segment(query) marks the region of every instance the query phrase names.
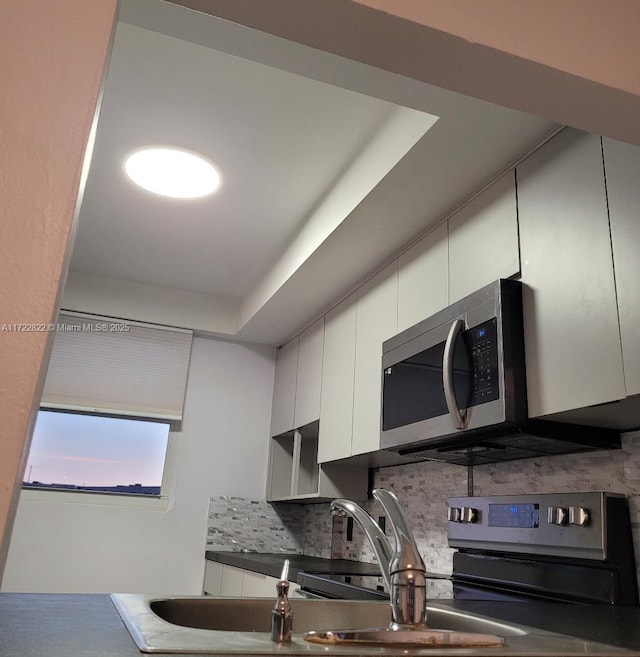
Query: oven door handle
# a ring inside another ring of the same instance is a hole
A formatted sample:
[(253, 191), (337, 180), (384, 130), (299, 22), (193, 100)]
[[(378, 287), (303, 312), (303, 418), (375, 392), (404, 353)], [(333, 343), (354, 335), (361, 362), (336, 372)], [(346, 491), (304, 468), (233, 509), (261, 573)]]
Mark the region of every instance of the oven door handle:
[(443, 383), (446, 405), (457, 429), (464, 429), (466, 425), (466, 414), (459, 409), (455, 395), (454, 382), (454, 355), (456, 340), (465, 329), (465, 322), (461, 319), (456, 319), (451, 326), (446, 340), (443, 359)]

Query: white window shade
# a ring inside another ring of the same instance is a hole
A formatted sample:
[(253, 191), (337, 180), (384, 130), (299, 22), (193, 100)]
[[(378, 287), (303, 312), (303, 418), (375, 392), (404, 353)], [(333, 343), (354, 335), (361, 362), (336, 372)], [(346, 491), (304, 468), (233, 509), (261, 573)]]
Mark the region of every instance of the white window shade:
[(143, 324), (121, 320), (63, 312), (59, 317), (41, 404), (41, 408), (74, 410), (95, 413), (175, 420), (181, 420), (182, 416), (192, 339), (192, 331)]

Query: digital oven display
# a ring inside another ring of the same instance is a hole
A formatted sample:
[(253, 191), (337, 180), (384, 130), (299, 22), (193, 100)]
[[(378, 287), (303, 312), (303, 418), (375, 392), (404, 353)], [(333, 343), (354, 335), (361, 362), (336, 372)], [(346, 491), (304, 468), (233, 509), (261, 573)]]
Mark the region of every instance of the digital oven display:
[(530, 528), (537, 528), (539, 525), (539, 504), (527, 503), (519, 504), (511, 503), (509, 504), (489, 504), (488, 522), (488, 526), (499, 527)]

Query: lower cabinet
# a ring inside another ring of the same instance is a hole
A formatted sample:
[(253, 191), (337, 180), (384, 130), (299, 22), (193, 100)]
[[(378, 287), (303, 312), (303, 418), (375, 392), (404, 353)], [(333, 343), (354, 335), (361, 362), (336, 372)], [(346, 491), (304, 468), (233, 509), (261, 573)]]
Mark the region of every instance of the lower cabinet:
[[(213, 561), (206, 560), (203, 589), (203, 594), (216, 597), (247, 597), (276, 598), (278, 578), (277, 578)], [(300, 587), (293, 582), (290, 582), (289, 595)]]

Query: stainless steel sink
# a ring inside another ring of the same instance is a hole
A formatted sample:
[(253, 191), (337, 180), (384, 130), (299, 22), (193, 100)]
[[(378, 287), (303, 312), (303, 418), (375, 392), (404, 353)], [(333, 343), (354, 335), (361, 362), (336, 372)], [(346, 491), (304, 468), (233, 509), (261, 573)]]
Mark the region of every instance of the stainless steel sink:
[[(144, 652), (225, 654), (266, 654), (278, 653), (286, 655), (347, 654), (366, 656), (398, 654), (398, 647), (375, 645), (326, 645), (310, 643), (303, 639), (302, 633), (313, 630), (330, 630), (386, 627), (390, 620), (390, 608), (387, 602), (315, 600), (291, 599), (291, 605), (294, 616), (294, 635), (291, 644), (276, 644), (270, 640), (271, 611), (274, 601), (269, 599), (212, 598), (208, 597), (157, 597), (132, 594), (112, 594), (111, 599), (140, 650)], [(496, 621), (454, 610), (434, 603), (428, 606), (427, 622), (431, 628), (496, 635), (505, 638), (505, 646), (486, 648), (433, 647), (413, 648), (401, 652), (438, 654), (489, 655), (503, 654), (516, 655), (614, 655), (628, 653), (622, 649)]]
[[(174, 598), (150, 600), (149, 607), (152, 612), (169, 623), (187, 627), (220, 631), (243, 632), (270, 632), (271, 616), (274, 600), (267, 599)], [(351, 603), (342, 601), (291, 599), (290, 604), (294, 615), (295, 633), (302, 633), (320, 627), (324, 628), (339, 627), (382, 627), (388, 625), (390, 618), (390, 608), (388, 603), (371, 603), (361, 602)]]
[[(209, 630), (239, 632), (270, 632), (271, 612), (274, 602), (268, 599), (172, 598), (150, 600), (149, 607), (154, 614), (167, 622), (181, 626)], [(316, 629), (345, 628), (369, 628), (386, 627), (390, 621), (390, 605), (385, 602), (314, 600), (291, 599), (290, 603), (294, 615), (295, 633), (302, 633)], [(524, 631), (512, 626), (480, 618), (465, 616), (455, 612), (441, 609), (430, 609), (429, 625), (442, 629), (471, 632), (499, 634), (503, 636), (524, 634)]]

